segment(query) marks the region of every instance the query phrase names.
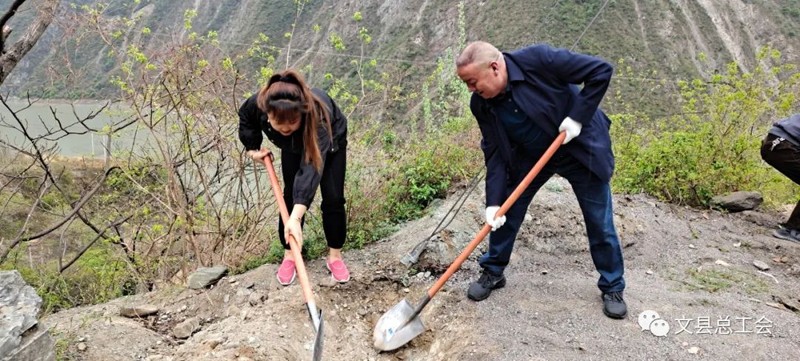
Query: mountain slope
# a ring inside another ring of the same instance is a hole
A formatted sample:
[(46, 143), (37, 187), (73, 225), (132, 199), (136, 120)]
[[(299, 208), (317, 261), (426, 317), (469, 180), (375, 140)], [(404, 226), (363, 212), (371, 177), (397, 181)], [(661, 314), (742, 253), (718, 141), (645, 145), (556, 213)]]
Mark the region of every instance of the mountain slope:
[[(638, 0), (537, 0), (489, 1), (467, 0), (464, 4), (466, 40), (484, 39), (494, 43), (501, 49), (510, 49), (536, 42), (545, 42), (601, 56), (613, 61), (624, 58), (637, 69), (656, 70), (661, 77), (670, 78), (710, 73), (732, 60), (738, 61), (745, 70), (752, 68), (755, 50), (767, 44), (786, 53), (790, 61), (797, 60), (800, 29), (800, 0), (745, 1), (741, 0), (659, 0), (646, 2)], [(270, 44), (284, 49), (277, 63), (284, 66), (289, 52), (292, 67), (312, 66), (312, 80), (319, 80), (324, 72), (350, 75), (350, 59), (360, 56), (359, 29), (366, 28), (374, 40), (363, 49), (366, 56), (375, 57), (395, 74), (412, 77), (433, 67), (432, 62), (449, 47), (459, 47), (458, 1), (411, 0), (407, 1), (373, 0), (332, 1), (315, 0), (304, 3), (291, 44), (292, 51), (286, 51), (289, 41), (283, 34), (290, 31), (298, 8), (289, 0), (246, 1), (232, 0), (223, 2), (147, 0), (136, 3), (114, 0), (102, 14), (106, 18), (142, 16), (138, 26), (150, 27), (151, 39), (145, 52), (157, 52), (175, 37), (188, 36), (183, 28), (186, 10), (197, 11), (193, 30), (200, 34), (217, 31), (223, 48), (233, 51), (246, 49), (261, 32), (270, 37)], [(31, 54), (14, 72), (5, 89), (14, 93), (49, 89), (46, 95), (58, 97), (107, 97), (115, 90), (107, 81), (120, 65), (107, 60), (108, 47), (96, 38), (76, 39), (66, 30), (70, 13), (77, 11), (64, 2), (60, 25), (52, 26)], [(68, 69), (86, 74), (52, 84), (47, 80)], [(334, 50), (329, 40), (332, 33), (341, 36), (346, 47), (342, 52)], [(121, 42), (141, 35), (137, 27), (123, 36)], [(362, 12), (362, 21), (352, 19), (355, 12)], [(705, 54), (707, 61), (697, 60), (700, 53)], [(7, 7), (11, 0), (3, 0), (0, 6)], [(77, 5), (94, 3), (82, 0)]]

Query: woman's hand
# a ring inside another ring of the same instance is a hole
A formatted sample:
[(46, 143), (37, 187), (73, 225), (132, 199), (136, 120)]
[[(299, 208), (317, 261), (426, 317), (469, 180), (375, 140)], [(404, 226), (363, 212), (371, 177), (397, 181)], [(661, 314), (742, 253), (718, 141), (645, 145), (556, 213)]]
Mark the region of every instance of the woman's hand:
[(285, 224), (285, 238), (288, 243), (291, 235), (296, 241), (298, 246), (302, 249), (303, 241), (303, 232), (301, 223), (299, 218), (297, 218), (294, 216), (290, 216), (288, 220)]
[(254, 160), (258, 162), (262, 163), (264, 162), (264, 158), (268, 156), (271, 156), (271, 152), (267, 149), (263, 149), (257, 150), (249, 150), (245, 153)]

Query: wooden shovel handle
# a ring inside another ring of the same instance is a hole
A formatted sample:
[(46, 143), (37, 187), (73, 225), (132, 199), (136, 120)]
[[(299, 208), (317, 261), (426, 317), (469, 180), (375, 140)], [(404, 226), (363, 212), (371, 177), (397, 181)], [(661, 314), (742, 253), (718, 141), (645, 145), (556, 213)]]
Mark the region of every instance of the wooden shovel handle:
[[(502, 205), (494, 217), (502, 217), (521, 195), (537, 175), (558, 149), (566, 136), (566, 132), (561, 132), (526, 176)], [(463, 263), (475, 249), (491, 231), (492, 226), (487, 223), (475, 237), (448, 268), (446, 271), (427, 292), (428, 297), (431, 298), (440, 290), (449, 279), (460, 267)]]
[[(293, 236), (289, 235), (287, 241), (289, 245), (295, 261), (297, 274), (302, 288), (304, 299), (306, 303), (314, 303), (314, 298), (302, 256), (301, 252), (301, 248)], [(282, 221), (285, 225), (289, 218), (288, 209), (283, 197), (283, 193), (273, 165), (273, 154), (270, 152), (264, 159), (264, 164), (267, 170), (270, 180), (271, 186), (275, 195)]]

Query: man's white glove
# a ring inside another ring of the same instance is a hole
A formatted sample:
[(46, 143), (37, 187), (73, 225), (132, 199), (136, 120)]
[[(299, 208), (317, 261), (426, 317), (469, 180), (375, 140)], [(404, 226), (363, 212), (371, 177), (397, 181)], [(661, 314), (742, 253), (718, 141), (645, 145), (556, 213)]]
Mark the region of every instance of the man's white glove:
[(561, 124), (558, 129), (559, 132), (566, 131), (566, 136), (562, 144), (566, 144), (580, 134), (582, 128), (582, 124), (574, 120), (570, 117), (566, 117)]
[(495, 219), (495, 216), (500, 207), (496, 206), (491, 206), (486, 208), (485, 212), (486, 216), (486, 222), (492, 226), (492, 232), (503, 226), (506, 221), (506, 217), (504, 216)]

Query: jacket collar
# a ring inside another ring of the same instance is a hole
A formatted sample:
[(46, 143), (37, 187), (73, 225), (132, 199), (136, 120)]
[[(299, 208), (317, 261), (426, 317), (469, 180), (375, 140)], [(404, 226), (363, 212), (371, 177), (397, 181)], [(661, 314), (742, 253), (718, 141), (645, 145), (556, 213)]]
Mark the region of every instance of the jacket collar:
[(505, 61), (506, 68), (508, 76), (508, 83), (525, 80), (524, 74), (517, 64), (513, 61), (507, 53), (503, 53)]

